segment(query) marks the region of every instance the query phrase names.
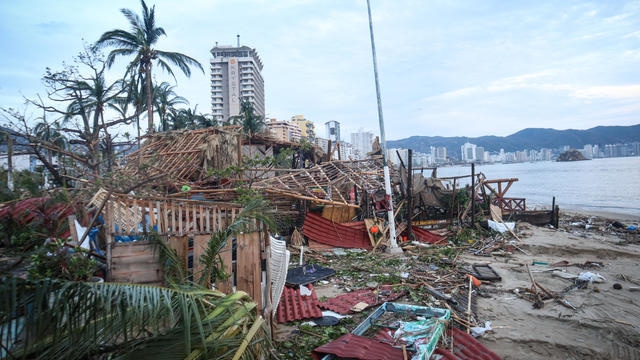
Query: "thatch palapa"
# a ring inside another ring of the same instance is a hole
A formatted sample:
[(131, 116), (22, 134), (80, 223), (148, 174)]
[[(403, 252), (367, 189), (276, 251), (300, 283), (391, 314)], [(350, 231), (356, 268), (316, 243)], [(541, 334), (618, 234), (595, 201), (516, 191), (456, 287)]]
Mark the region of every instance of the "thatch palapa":
[(210, 176), (210, 170), (221, 170), (238, 163), (238, 152), (239, 132), (231, 129), (217, 127), (194, 130), (185, 130), (157, 133), (149, 136), (140, 149), (124, 157), (124, 171), (130, 173), (137, 173), (139, 169), (144, 168), (148, 177), (167, 173), (173, 180), (188, 182), (197, 181)]

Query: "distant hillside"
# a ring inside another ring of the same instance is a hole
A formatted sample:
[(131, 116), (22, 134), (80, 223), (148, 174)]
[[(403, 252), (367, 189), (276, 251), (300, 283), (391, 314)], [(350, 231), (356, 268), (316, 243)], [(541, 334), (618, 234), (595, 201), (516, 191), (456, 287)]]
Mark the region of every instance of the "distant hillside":
[(464, 137), (416, 136), (398, 140), (388, 141), (388, 148), (409, 148), (421, 152), (428, 152), (430, 146), (440, 147), (445, 145), (448, 157), (459, 157), (461, 144), (468, 142), (484, 147), (485, 151), (496, 152), (503, 148), (506, 152), (511, 152), (526, 149), (532, 149), (549, 148), (553, 149), (568, 145), (572, 148), (582, 148), (587, 144), (599, 145), (634, 142), (640, 141), (640, 124), (629, 126), (600, 126), (585, 130), (561, 130), (538, 128), (528, 128), (505, 137), (495, 136), (484, 136), (472, 138)]

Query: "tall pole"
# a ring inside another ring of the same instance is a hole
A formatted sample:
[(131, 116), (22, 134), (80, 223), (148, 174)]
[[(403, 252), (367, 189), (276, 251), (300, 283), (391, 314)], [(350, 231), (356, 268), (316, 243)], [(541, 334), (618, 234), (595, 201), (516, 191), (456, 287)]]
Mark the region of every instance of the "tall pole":
[(472, 189), (471, 208), (471, 212), (472, 226), (476, 225), (475, 224), (475, 201), (476, 193), (475, 186), (476, 188), (475, 179), (475, 165), (473, 162), (471, 165), (471, 177), (472, 183), (471, 185)]
[(7, 184), (8, 188), (10, 191), (14, 191), (13, 168), (13, 160), (12, 158), (13, 154), (12, 139), (11, 135), (8, 131), (4, 134), (6, 134), (7, 142), (7, 157), (8, 155), (7, 164)]
[(377, 67), (377, 62), (371, 12), (369, 0), (367, 0), (367, 5), (369, 25), (371, 44), (373, 63), (376, 91), (379, 122), (381, 146), (383, 161), (383, 166), (386, 196), (388, 197), (388, 202), (390, 207), (390, 211), (388, 211), (388, 217), (390, 236), (390, 245), (387, 250), (392, 253), (401, 253), (402, 249), (398, 247), (396, 239), (395, 217), (394, 214), (390, 176), (387, 156), (388, 158), (382, 107), (380, 88)]
[(412, 229), (412, 222), (414, 206), (413, 201), (413, 158), (412, 160), (413, 153), (413, 149), (408, 149), (408, 161), (407, 168), (408, 168), (406, 197), (407, 201), (407, 235), (408, 240), (414, 240), (414, 237)]

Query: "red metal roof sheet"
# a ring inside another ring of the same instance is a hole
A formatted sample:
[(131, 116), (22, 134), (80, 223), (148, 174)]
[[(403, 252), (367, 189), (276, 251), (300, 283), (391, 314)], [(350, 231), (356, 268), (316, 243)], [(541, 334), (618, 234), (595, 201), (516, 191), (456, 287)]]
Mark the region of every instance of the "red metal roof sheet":
[[(446, 239), (427, 230), (414, 226), (412, 226), (412, 230), (415, 236), (416, 236), (416, 240), (421, 242), (434, 244), (445, 243)], [(406, 231), (402, 233), (406, 236)]]
[(364, 229), (353, 228), (342, 224), (333, 222), (318, 215), (311, 213), (307, 213), (303, 227), (303, 234), (312, 240), (337, 247), (354, 248), (371, 249), (372, 247), (368, 235)]
[(454, 327), (452, 333), (451, 329), (446, 332), (449, 337), (453, 333), (453, 337), (454, 351), (455, 355), (446, 349), (438, 348), (434, 351), (434, 354), (439, 354), (450, 360), (501, 360), (501, 358), (483, 345), (470, 335)]
[(377, 289), (377, 297), (373, 290), (361, 290), (343, 294), (319, 303), (319, 307), (331, 310), (341, 314), (346, 314), (350, 312), (354, 305), (360, 302), (364, 302), (370, 305), (368, 307), (377, 305), (387, 301), (392, 301), (406, 294), (406, 292), (390, 286), (382, 286)]
[[(50, 197), (41, 197), (39, 198), (33, 198), (24, 200), (0, 209), (0, 219), (11, 217), (15, 218), (20, 224), (25, 225), (35, 221), (41, 221), (45, 226), (54, 222), (64, 221), (67, 217), (75, 212), (75, 209), (70, 205), (62, 201), (53, 202)], [(63, 239), (71, 236), (68, 229), (60, 235)], [(58, 235), (56, 234), (46, 234), (49, 235)]]
[(280, 323), (309, 318), (315, 318), (322, 317), (322, 312), (318, 304), (317, 297), (312, 285), (306, 285), (313, 293), (309, 296), (301, 296), (299, 286), (293, 287), (285, 286), (276, 312), (276, 320)]
[(312, 355), (315, 360), (320, 360), (324, 355), (331, 354), (335, 355), (341, 358), (359, 359), (366, 360), (392, 360), (403, 359), (403, 352), (400, 348), (395, 348), (390, 345), (379, 342), (368, 338), (350, 334), (345, 334), (337, 339), (321, 346), (313, 350)]

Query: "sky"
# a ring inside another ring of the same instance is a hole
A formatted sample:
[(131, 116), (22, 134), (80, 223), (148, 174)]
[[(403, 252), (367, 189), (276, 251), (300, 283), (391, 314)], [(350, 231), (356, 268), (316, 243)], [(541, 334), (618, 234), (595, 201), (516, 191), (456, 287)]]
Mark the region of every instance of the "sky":
[[(541, 1), (371, 0), (387, 140), (393, 140), (415, 135), (454, 136), (508, 135), (526, 127), (585, 129), (600, 125), (630, 125), (640, 123), (640, 1)], [(176, 90), (201, 112), (210, 113), (209, 65), (211, 48), (216, 44), (235, 44), (238, 33), (242, 44), (256, 48), (264, 64), (266, 117), (284, 119), (300, 114), (315, 122), (318, 136), (324, 136), (324, 122), (338, 120), (344, 135), (362, 128), (378, 133), (378, 116), (365, 0), (225, 0), (179, 1), (148, 0), (148, 5), (155, 4), (157, 22), (168, 34), (157, 43), (157, 49), (186, 53), (204, 64), (205, 74), (195, 70), (190, 79), (178, 74)], [(129, 27), (119, 8), (128, 8), (140, 13), (139, 1), (0, 1), (0, 107), (24, 109), (24, 99), (46, 94), (41, 80), (46, 68), (62, 69), (62, 62), (70, 62), (86, 43), (95, 42), (104, 31)], [(114, 79), (121, 74), (126, 59), (120, 59), (108, 75)], [(155, 67), (156, 81), (175, 81)]]

